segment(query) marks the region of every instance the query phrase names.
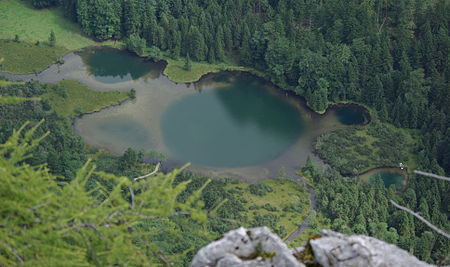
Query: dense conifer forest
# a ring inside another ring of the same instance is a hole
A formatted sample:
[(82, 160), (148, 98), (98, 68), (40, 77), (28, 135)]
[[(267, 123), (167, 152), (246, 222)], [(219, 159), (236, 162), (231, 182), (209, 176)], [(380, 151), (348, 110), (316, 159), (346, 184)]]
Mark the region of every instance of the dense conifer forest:
[[(393, 243), (429, 263), (450, 264), (450, 240), (434, 232), (419, 221), (392, 206), (389, 199), (418, 212), (436, 226), (450, 233), (450, 183), (410, 174), (406, 190), (400, 194), (392, 187), (386, 188), (379, 179), (375, 185), (360, 183), (347, 176), (358, 166), (382, 165), (389, 157), (399, 161), (413, 153), (416, 169), (450, 176), (450, 2), (446, 0), (328, 0), (102, 0), (29, 0), (36, 9), (61, 7), (66, 17), (79, 25), (84, 33), (96, 40), (123, 40), (129, 49), (139, 55), (145, 51), (175, 59), (187, 58), (186, 65), (190, 67), (191, 62), (226, 62), (254, 69), (278, 86), (302, 96), (313, 111), (324, 112), (329, 105), (346, 102), (357, 103), (368, 107), (375, 123), (368, 132), (381, 140), (363, 162), (359, 162), (367, 150), (355, 155), (345, 151), (357, 137), (354, 129), (341, 130), (321, 137), (317, 153), (331, 165), (323, 171), (309, 161), (300, 171), (316, 192), (318, 207), (310, 224), (311, 233), (315, 233), (325, 227), (344, 233), (365, 234)], [(147, 218), (142, 222), (126, 212), (126, 205), (121, 201), (117, 209), (108, 201), (108, 212), (120, 211), (124, 219), (137, 220), (136, 229), (117, 223), (117, 235), (108, 229), (97, 232), (84, 226), (75, 234), (45, 237), (33, 231), (33, 238), (41, 238), (46, 245), (58, 240), (64, 255), (74, 260), (92, 265), (127, 264), (126, 259), (134, 257), (133, 263), (188, 265), (198, 249), (223, 233), (240, 225), (252, 226), (267, 225), (279, 235), (286, 236), (286, 230), (278, 224), (283, 215), (274, 214), (246, 218), (251, 209), (231, 179), (209, 179), (187, 172), (179, 172), (169, 187), (177, 190), (164, 191), (173, 210), (163, 212), (158, 205), (146, 207), (155, 219)], [(32, 126), (44, 121), (36, 130), (35, 136), (40, 136), (49, 131), (49, 135), (33, 148), (32, 156), (21, 158), (2, 172), (2, 183), (12, 183), (16, 166), (23, 168), (22, 178), (29, 174), (56, 180), (48, 186), (54, 193), (48, 199), (60, 201), (63, 188), (77, 177), (77, 171), (92, 157), (98, 172), (88, 177), (82, 185), (84, 193), (76, 192), (85, 201), (103, 201), (109, 196), (130, 202), (132, 193), (117, 179), (102, 174), (107, 173), (132, 178), (146, 173), (153, 168), (152, 164), (142, 162), (143, 154), (130, 148), (120, 157), (87, 146), (71, 130), (72, 117), (58, 115), (43, 95), (51, 91), (50, 86), (36, 81), (20, 84), (0, 84), (0, 95), (5, 96), (44, 98), (40, 101), (27, 101), (16, 104), (0, 104), (0, 143), (5, 143), (28, 120)], [(30, 264), (48, 263), (50, 249), (38, 242), (23, 250), (15, 251), (9, 247), (16, 242), (24, 245), (26, 236), (17, 241), (4, 230), (20, 231), (20, 225), (45, 231), (64, 226), (44, 220), (51, 228), (40, 228), (40, 215), (35, 211), (28, 212), (20, 199), (2, 190), (1, 203), (16, 203), (17, 210), (2, 208), (0, 218), (0, 234), (10, 237), (0, 244), (0, 264), (20, 264), (29, 260)], [(250, 186), (249, 194), (265, 196), (272, 188), (262, 184)], [(300, 211), (305, 203), (282, 208), (264, 207), (269, 211)], [(3, 164), (12, 158), (14, 148), (2, 145)], [(46, 164), (50, 173), (32, 172), (27, 167)], [(127, 250), (114, 257), (104, 255), (105, 251), (116, 252), (131, 245), (135, 251)], [(192, 213), (175, 216), (171, 213), (189, 206)], [(48, 207), (44, 214), (52, 216), (61, 210)], [(136, 195), (148, 196), (144, 187), (136, 187)], [(101, 218), (93, 215), (82, 219), (92, 219), (102, 225)], [(57, 217), (58, 222), (71, 219), (65, 216)], [(17, 225), (3, 224), (12, 218)], [(82, 208), (69, 206), (75, 211), (82, 212)], [(53, 263), (65, 261), (62, 256)]]

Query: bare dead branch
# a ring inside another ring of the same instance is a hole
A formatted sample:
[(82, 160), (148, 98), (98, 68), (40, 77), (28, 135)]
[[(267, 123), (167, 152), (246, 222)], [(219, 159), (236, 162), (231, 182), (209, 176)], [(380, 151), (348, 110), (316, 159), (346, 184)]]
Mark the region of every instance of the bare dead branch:
[(415, 170), (414, 169), (414, 173), (425, 176), (434, 178), (443, 180), (448, 181), (450, 181), (450, 178), (448, 177), (438, 175), (431, 173)]
[(128, 188), (130, 192), (131, 200), (131, 204), (130, 208), (133, 209), (134, 209), (135, 205), (135, 202), (134, 197), (135, 197), (133, 189), (130, 187), (128, 187)]
[(157, 173), (160, 167), (161, 163), (159, 162), (158, 161), (157, 165), (156, 165), (154, 170), (150, 173), (143, 176), (138, 177), (133, 179), (134, 181), (138, 181), (138, 180), (146, 178)]
[(449, 239), (450, 239), (450, 235), (432, 224), (420, 215), (417, 213), (409, 209), (398, 204), (392, 200), (389, 201), (396, 207), (407, 212), (415, 217), (424, 223), (432, 229), (438, 233)]

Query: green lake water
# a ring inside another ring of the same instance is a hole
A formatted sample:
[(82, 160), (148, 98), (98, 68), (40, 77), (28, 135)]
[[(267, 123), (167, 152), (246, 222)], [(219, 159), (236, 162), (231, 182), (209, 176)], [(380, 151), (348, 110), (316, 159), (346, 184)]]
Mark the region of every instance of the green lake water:
[(397, 190), (401, 190), (404, 186), (404, 182), (405, 178), (404, 176), (396, 172), (382, 171), (372, 175), (370, 178), (371, 183), (375, 183), (373, 182), (378, 178), (382, 180), (384, 185), (388, 188), (392, 185), (394, 185)]
[(163, 114), (161, 125), (165, 143), (172, 152), (183, 160), (208, 166), (227, 167), (245, 166), (259, 164), (275, 159), (295, 143), (304, 130), (304, 122), (296, 107), (275, 94), (263, 86), (261, 82), (248, 75), (238, 75), (232, 82), (221, 88), (205, 91), (185, 97), (171, 104)]
[(178, 167), (188, 162), (194, 163), (190, 169), (210, 176), (235, 177), (249, 182), (278, 176), (281, 171), (292, 174), (305, 163), (308, 156), (320, 164), (320, 160), (313, 153), (312, 141), (323, 133), (367, 121), (363, 110), (354, 106), (333, 107), (323, 116), (310, 111), (299, 97), (294, 97), (260, 78), (241, 72), (225, 72), (205, 76), (199, 82), (191, 84), (176, 84), (161, 74), (166, 64), (147, 61), (125, 52), (109, 48), (90, 48), (78, 53), (70, 53), (64, 57), (64, 64), (52, 66), (38, 75), (9, 75), (11, 79), (35, 79), (46, 82), (56, 82), (63, 79), (77, 80), (97, 90), (136, 90), (136, 98), (121, 105), (110, 107), (93, 114), (87, 114), (75, 120), (73, 126), (75, 133), (82, 137), (87, 144), (120, 154), (130, 147), (134, 149), (162, 153), (167, 157), (162, 166)]
[(389, 188), (393, 184), (398, 192), (405, 188), (406, 182), (406, 171), (401, 169), (392, 167), (392, 168), (387, 167), (385, 168), (377, 168), (370, 171), (361, 175), (360, 177), (363, 181), (368, 182), (375, 185), (377, 179), (381, 179), (381, 180), (385, 187)]

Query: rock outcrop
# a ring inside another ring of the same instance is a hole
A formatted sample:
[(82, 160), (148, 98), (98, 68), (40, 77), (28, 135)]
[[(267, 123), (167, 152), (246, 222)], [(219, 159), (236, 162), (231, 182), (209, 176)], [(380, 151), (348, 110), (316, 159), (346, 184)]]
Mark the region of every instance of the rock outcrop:
[(309, 240), (304, 246), (291, 250), (287, 246), (278, 236), (274, 234), (266, 227), (247, 229), (241, 227), (227, 233), (220, 239), (200, 249), (194, 258), (191, 267), (206, 267), (215, 266), (219, 267), (232, 266), (248, 267), (252, 266), (265, 267), (293, 267), (309, 265), (320, 265), (325, 267), (334, 266), (338, 267), (351, 266), (392, 266), (407, 267), (432, 266), (419, 260), (407, 252), (395, 246), (371, 237), (360, 235), (346, 235), (328, 230), (323, 230), (321, 235)]

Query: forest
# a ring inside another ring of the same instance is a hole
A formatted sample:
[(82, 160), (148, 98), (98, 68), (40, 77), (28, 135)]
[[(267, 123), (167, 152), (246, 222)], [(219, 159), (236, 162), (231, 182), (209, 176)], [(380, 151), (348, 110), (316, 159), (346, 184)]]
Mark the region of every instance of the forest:
[[(429, 229), (424, 224), (392, 206), (389, 198), (417, 212), (442, 229), (450, 231), (450, 184), (412, 174), (405, 192), (399, 193), (393, 188), (385, 188), (380, 180), (374, 185), (360, 183), (344, 175), (354, 175), (369, 168), (401, 161), (413, 154), (415, 169), (450, 176), (450, 2), (445, 0), (375, 0), (371, 1), (263, 0), (29, 0), (33, 7), (40, 9), (60, 8), (68, 19), (78, 24), (85, 34), (98, 41), (116, 40), (125, 42), (130, 51), (140, 54), (146, 51), (149, 55), (211, 64), (221, 62), (247, 67), (260, 73), (271, 82), (304, 98), (311, 109), (321, 114), (334, 103), (359, 103), (370, 108), (373, 124), (364, 129), (358, 127), (335, 131), (320, 137), (315, 144), (316, 152), (331, 166), (323, 171), (309, 161), (299, 172), (309, 180), (316, 192), (318, 203), (317, 217), (323, 216), (325, 220), (315, 220), (309, 227), (317, 234), (322, 226), (341, 232), (370, 235), (397, 245), (425, 261), (436, 264), (450, 264), (450, 241)], [(44, 241), (50, 243), (55, 239), (67, 250), (64, 255), (78, 261), (94, 265), (122, 264), (134, 254), (130, 252), (122, 258), (105, 256), (104, 251), (119, 251), (130, 244), (147, 257), (137, 258), (150, 264), (167, 264), (168, 260), (182, 266), (187, 266), (198, 249), (223, 233), (240, 225), (252, 226), (267, 225), (279, 235), (286, 235), (288, 230), (279, 225), (283, 218), (280, 211), (298, 211), (308, 205), (304, 202), (282, 207), (251, 207), (242, 196), (243, 189), (236, 189), (235, 181), (227, 179), (210, 179), (184, 171), (177, 174), (169, 188), (177, 188), (166, 195), (185, 209), (186, 203), (193, 205), (192, 214), (173, 216), (154, 207), (148, 207), (159, 220), (145, 220), (139, 227), (140, 236), (128, 229), (120, 228), (120, 245), (113, 247), (115, 238), (101, 239), (102, 233), (110, 236), (112, 232), (97, 233), (86, 227), (76, 235), (54, 236)], [(42, 136), (48, 131), (49, 135), (33, 148), (32, 156), (20, 161), (26, 166), (47, 166), (56, 183), (50, 186), (55, 192), (77, 180), (77, 173), (91, 157), (98, 173), (88, 178), (76, 194), (85, 201), (94, 199), (101, 201), (104, 194), (129, 201), (131, 197), (128, 189), (118, 187), (120, 180), (102, 174), (107, 173), (132, 178), (144, 174), (153, 168), (152, 164), (142, 162), (142, 153), (129, 149), (120, 157), (88, 147), (71, 129), (71, 118), (57, 113), (45, 96), (43, 101), (27, 101), (12, 105), (0, 104), (0, 143), (6, 144), (18, 129), (29, 120), (31, 126), (39, 124), (34, 136)], [(52, 90), (48, 85), (37, 82), (0, 86), (1, 96), (38, 98)], [(4, 244), (0, 247), (0, 262), (14, 263), (26, 259), (38, 264), (39, 255), (49, 260), (46, 248), (22, 250), (20, 258)], [(17, 212), (17, 224), (29, 225), (29, 229), (42, 229), (31, 220), (41, 217), (37, 212), (28, 213), (24, 210), (2, 210), (0, 218), (3, 222)], [(270, 194), (270, 186), (262, 184), (250, 186), (239, 185), (251, 196)], [(17, 197), (1, 193), (2, 202), (19, 203)], [(246, 218), (253, 208), (273, 213)], [(12, 176), (4, 175), (2, 182), (9, 183), (14, 173), (14, 164), (8, 167)], [(137, 188), (137, 195), (146, 196), (146, 188)], [(80, 248), (77, 252), (87, 257), (67, 252), (75, 247)], [(11, 158), (11, 151), (7, 151), (5, 159)], [(39, 233), (33, 232), (36, 238), (43, 238)], [(55, 194), (52, 199), (64, 199)], [(40, 177), (47, 177), (41, 173), (34, 173)], [(127, 205), (119, 201), (122, 209)], [(49, 206), (48, 215), (54, 212)], [(3, 228), (0, 234), (7, 236)]]

